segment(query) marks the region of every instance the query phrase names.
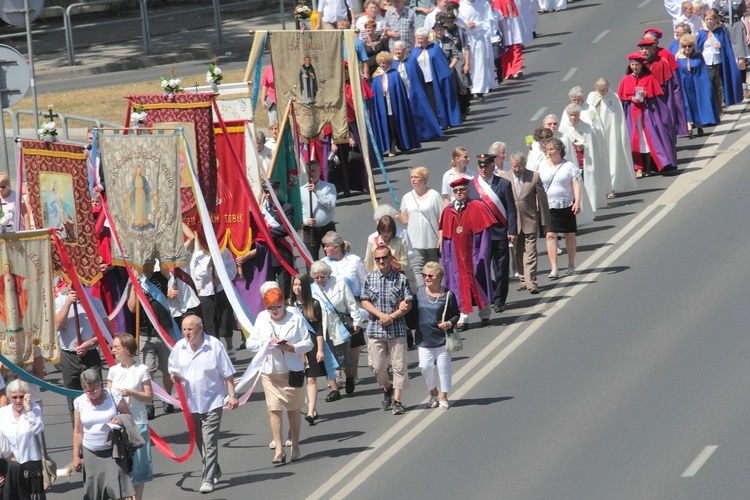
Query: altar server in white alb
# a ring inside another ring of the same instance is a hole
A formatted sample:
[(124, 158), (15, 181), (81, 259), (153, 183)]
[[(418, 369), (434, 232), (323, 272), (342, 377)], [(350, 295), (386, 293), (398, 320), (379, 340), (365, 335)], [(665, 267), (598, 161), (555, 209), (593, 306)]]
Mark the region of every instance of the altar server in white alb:
[(607, 153), (611, 178), (612, 190), (606, 197), (614, 198), (616, 192), (627, 192), (636, 188), (633, 160), (630, 148), (630, 139), (621, 102), (619, 96), (610, 90), (610, 84), (605, 78), (599, 78), (595, 85), (596, 90), (589, 93), (586, 103), (598, 113), (603, 127), (604, 137), (607, 144)]
[(472, 92), (479, 101), (484, 100), (484, 94), (495, 88), (496, 84), (494, 72), (494, 56), (491, 39), (494, 32), (499, 29), (497, 18), (495, 12), (486, 0), (461, 0), (458, 16), (466, 30), (468, 47), (470, 52), (470, 70), (472, 78)]

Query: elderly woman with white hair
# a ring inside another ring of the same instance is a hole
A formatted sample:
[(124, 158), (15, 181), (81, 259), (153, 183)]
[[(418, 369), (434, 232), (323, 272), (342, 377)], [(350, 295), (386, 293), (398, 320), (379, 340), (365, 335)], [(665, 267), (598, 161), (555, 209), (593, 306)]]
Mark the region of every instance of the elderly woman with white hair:
[(495, 156), (494, 163), (495, 163), (494, 174), (499, 176), (512, 170), (510, 163), (506, 161), (507, 151), (507, 144), (501, 141), (496, 141), (488, 148), (488, 153)]
[[(339, 366), (346, 373), (345, 390), (347, 394), (352, 394), (355, 389), (355, 371), (352, 356), (351, 340), (361, 334), (361, 326), (362, 318), (359, 307), (351, 290), (344, 280), (331, 275), (331, 268), (325, 261), (315, 261), (310, 268), (310, 274), (314, 281), (312, 288), (313, 295), (321, 305), (323, 337), (328, 344)], [(335, 381), (330, 380), (329, 373), (329, 386), (331, 390), (326, 399), (327, 403), (339, 400), (341, 396)], [(343, 322), (342, 316), (351, 316), (354, 331), (349, 331)]]
[(8, 444), (16, 460), (22, 467), (25, 485), (30, 495), (28, 498), (39, 499), (45, 498), (42, 470), (42, 462), (43, 450), (41, 446), (41, 435), (44, 429), (40, 406), (32, 401), (32, 396), (29, 385), (24, 381), (17, 379), (10, 382), (7, 386), (7, 391), (10, 396), (11, 404), (0, 409), (0, 432)]
[(594, 211), (607, 206), (607, 194), (612, 191), (611, 179), (607, 165), (606, 146), (602, 132), (581, 119), (582, 109), (578, 104), (572, 103), (566, 107), (566, 114), (568, 118), (568, 124), (561, 127), (561, 131), (573, 144), (573, 151), (569, 152), (571, 157), (576, 155), (579, 167), (583, 170), (583, 183), (585, 187), (585, 193)]
[[(439, 236), (438, 224), (444, 205), (442, 197), (436, 190), (426, 187), (429, 180), (429, 170), (422, 165), (411, 169), (410, 174), (410, 179), (413, 190), (403, 196), (400, 207), (401, 211), (395, 214), (395, 219), (406, 226), (407, 253), (409, 257), (409, 266), (415, 277), (417, 285), (424, 284), (421, 274), (422, 268), (426, 262), (439, 261), (439, 252), (438, 248)], [(413, 253), (409, 254), (409, 246), (413, 246)]]
[[(579, 86), (571, 88), (568, 95), (571, 104), (576, 104), (581, 106), (580, 118), (592, 127), (601, 131), (603, 128), (598, 114), (585, 100), (583, 88)], [(566, 107), (561, 115), (559, 127), (561, 133), (570, 123)]]

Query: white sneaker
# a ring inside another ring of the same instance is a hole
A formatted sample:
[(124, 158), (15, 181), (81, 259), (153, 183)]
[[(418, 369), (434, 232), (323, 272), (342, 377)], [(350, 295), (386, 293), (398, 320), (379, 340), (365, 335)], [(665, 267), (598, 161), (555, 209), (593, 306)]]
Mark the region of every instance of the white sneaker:
[(199, 490), (200, 493), (209, 493), (214, 491), (214, 486), (212, 483), (205, 481), (207, 482), (203, 482)]
[(576, 269), (574, 268), (568, 268), (566, 274), (568, 276), (572, 276), (576, 274)]

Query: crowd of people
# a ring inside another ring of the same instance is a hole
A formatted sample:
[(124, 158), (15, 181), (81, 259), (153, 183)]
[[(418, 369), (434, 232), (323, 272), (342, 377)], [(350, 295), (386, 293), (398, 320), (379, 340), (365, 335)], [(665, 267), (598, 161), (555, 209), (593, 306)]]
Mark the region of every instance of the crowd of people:
[[(403, 194), (397, 208), (383, 203), (374, 211), (374, 232), (366, 238), (364, 254), (356, 255), (336, 224), (338, 195), (364, 183), (358, 166), (349, 168), (347, 185), (336, 183), (318, 160), (307, 163), (308, 182), (300, 186), (303, 210), (300, 237), (314, 262), (304, 267), (296, 257), (287, 232), (295, 208), (281, 199), (278, 182), (267, 181), (261, 206), (272, 242), (257, 238), (248, 253), (234, 256), (226, 249), (216, 261), (200, 244), (197, 233), (183, 227), (188, 263), (174, 270), (147, 265), (137, 278), (155, 315), (133, 322), (139, 301), (123, 270), (112, 265), (110, 229), (103, 222), (98, 193), (93, 204), (104, 278), (92, 289), (94, 312), (113, 338), (112, 346), (100, 346), (86, 308), (79, 308), (79, 295), (62, 284), (56, 288), (55, 321), (61, 353), (63, 387), (83, 392), (68, 402), (73, 430), (73, 468), (84, 473), (84, 498), (143, 498), (145, 484), (154, 478), (148, 424), (156, 416), (153, 383), (158, 379), (169, 395), (178, 383), (185, 393), (203, 466), (199, 492), (210, 493), (221, 479), (218, 439), (223, 411), (239, 407), (235, 386), (237, 351), (244, 348), (262, 359), (260, 371), (269, 422), (273, 465), (299, 461), (302, 419), (312, 426), (318, 424), (318, 377), (325, 380), (327, 404), (354, 395), (360, 382), (360, 355), (364, 353), (381, 393), (380, 407), (398, 416), (407, 410), (408, 352), (416, 349), (430, 408), (449, 409), (452, 386), (448, 334), (470, 329), (470, 315), (477, 310), (481, 328), (506, 310), (512, 280), (518, 293), (540, 294), (538, 238), (543, 238), (549, 264), (549, 282), (576, 275), (576, 232), (619, 194), (635, 189), (637, 178), (677, 169), (676, 138), (702, 136), (705, 128), (719, 123), (724, 109), (748, 97), (745, 84), (750, 0), (744, 1), (731, 27), (724, 12), (701, 3), (664, 1), (675, 22), (675, 40), (668, 49), (659, 46), (663, 32), (649, 27), (637, 38), (616, 91), (601, 77), (587, 94), (577, 85), (568, 92), (570, 102), (559, 116), (546, 115), (527, 140), (528, 150), (509, 153), (506, 143), (497, 140), (477, 155), (455, 146), (442, 174), (440, 192), (428, 187), (432, 170), (421, 165), (410, 169), (411, 190)], [(535, 15), (565, 8), (566, 1), (466, 0), (460, 4), (412, 0), (410, 9), (398, 0), (386, 11), (374, 0), (368, 0), (357, 25), (369, 56), (360, 59), (371, 86), (378, 148), (387, 154), (409, 150), (464, 121), (472, 99), (480, 100), (505, 78), (522, 78), (522, 49), (533, 37)], [(41, 464), (45, 452), (42, 392), (4, 367), (0, 390), (0, 454), (15, 461), (0, 460), (0, 478), (18, 490), (20, 498), (45, 498)], [(231, 303), (216, 273), (220, 266), (240, 290), (255, 280), (258, 298), (247, 306), (255, 317), (254, 330), (238, 335)], [(262, 102), (270, 117), (269, 141), (258, 135), (258, 151), (274, 150), (277, 130), (272, 70), (264, 72)], [(353, 15), (346, 0), (321, 2), (322, 27), (338, 28)], [(0, 173), (0, 195), (6, 213), (18, 204), (7, 175)], [(120, 429), (142, 445), (123, 455), (109, 430)], [(45, 363), (37, 347), (26, 371), (43, 380)], [(183, 337), (170, 349), (156, 332), (179, 330)], [(99, 349), (111, 349), (118, 364), (105, 368)], [(127, 293), (127, 310), (114, 315), (114, 304)], [(565, 252), (568, 264), (562, 272), (557, 258)], [(29, 210), (17, 209), (29, 228)], [(163, 412), (174, 413), (174, 404), (164, 401)], [(505, 48), (495, 51), (498, 36)]]

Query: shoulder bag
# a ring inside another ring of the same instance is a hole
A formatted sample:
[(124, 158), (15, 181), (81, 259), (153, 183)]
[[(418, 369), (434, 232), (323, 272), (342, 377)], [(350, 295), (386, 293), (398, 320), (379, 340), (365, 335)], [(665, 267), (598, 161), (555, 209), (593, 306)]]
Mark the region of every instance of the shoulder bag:
[(350, 335), (354, 333), (354, 324), (353, 319), (348, 311), (344, 312), (338, 311), (333, 305), (323, 290), (321, 289), (320, 291), (325, 299), (328, 308), (337, 314), (344, 328), (348, 331)]
[(42, 457), (41, 461), (42, 463), (42, 473), (45, 490), (49, 489), (56, 480), (57, 476), (57, 463), (49, 457), (47, 452), (46, 443), (44, 436), (44, 431), (41, 433), (35, 436), (40, 449)]
[[(449, 352), (457, 352), (463, 350), (463, 344), (462, 339), (459, 332), (452, 326), (446, 333), (446, 350)], [(442, 317), (442, 321), (445, 322), (446, 320), (447, 311), (451, 293), (449, 289), (446, 293), (446, 302), (443, 313)]]

